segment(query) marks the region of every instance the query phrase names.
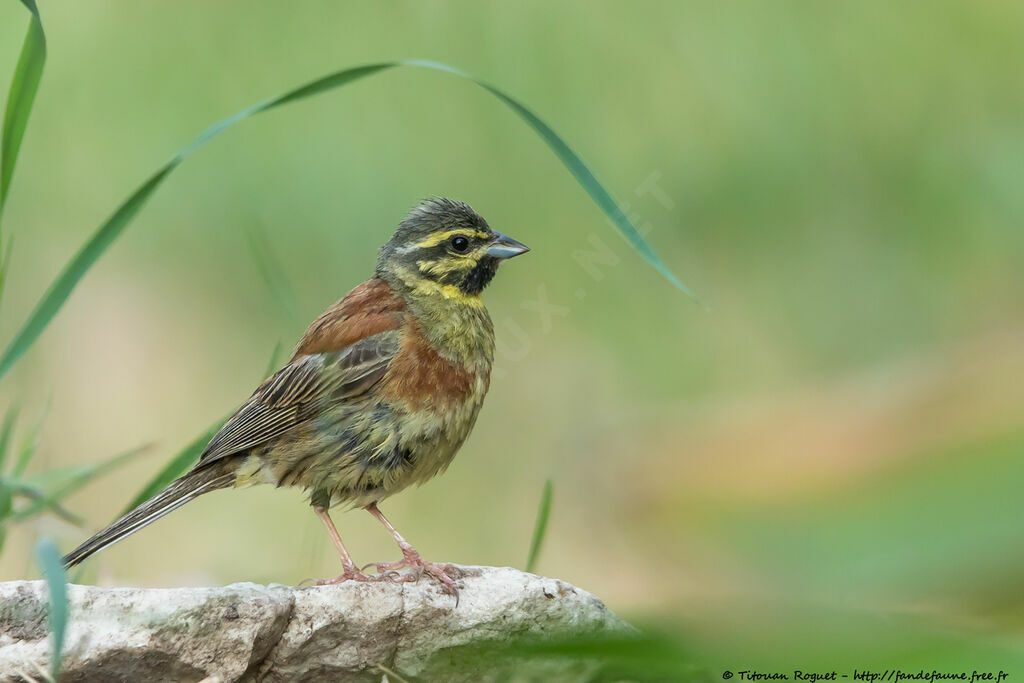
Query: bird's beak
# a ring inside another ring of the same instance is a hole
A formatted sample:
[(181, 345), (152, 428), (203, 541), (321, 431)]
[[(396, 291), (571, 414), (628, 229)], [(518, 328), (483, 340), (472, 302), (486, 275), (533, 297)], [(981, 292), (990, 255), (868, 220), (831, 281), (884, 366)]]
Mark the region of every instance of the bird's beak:
[(530, 251), (530, 248), (518, 241), (510, 237), (499, 232), (495, 232), (496, 237), (487, 250), (486, 254), (498, 259), (507, 259)]

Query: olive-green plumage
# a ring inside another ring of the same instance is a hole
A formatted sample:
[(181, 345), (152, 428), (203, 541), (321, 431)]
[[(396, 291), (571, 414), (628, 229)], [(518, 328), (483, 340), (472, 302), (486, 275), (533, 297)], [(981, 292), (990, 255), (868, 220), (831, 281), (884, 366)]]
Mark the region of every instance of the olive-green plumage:
[[(525, 246), (495, 231), (467, 205), (445, 199), (426, 200), (411, 211), (379, 253), (375, 275), (333, 305), (311, 324), (288, 364), (263, 383), (210, 442), (195, 467), (168, 488), (94, 536), (64, 559), (72, 566), (209, 490), (263, 483), (304, 489), (323, 520), (326, 508), (339, 504), (367, 508), (389, 527), (409, 561), (413, 552), (377, 510), (375, 503), (413, 484), (423, 483), (446, 468), (471, 431), (487, 391), (494, 352), (494, 329), (480, 296), (502, 260), (527, 251)], [(368, 578), (354, 569), (328, 517), (325, 521), (346, 566), (344, 578)]]

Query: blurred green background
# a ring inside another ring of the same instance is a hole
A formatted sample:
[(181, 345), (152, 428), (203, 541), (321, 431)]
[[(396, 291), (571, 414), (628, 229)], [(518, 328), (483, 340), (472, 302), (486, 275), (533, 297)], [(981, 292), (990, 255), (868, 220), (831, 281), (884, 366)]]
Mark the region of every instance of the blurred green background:
[[(622, 615), (666, 627), (702, 662), (788, 667), (871, 665), (999, 667), (1024, 676), (1024, 229), (1024, 4), (1005, 2), (605, 2), (120, 3), (60, 1), (42, 3), (50, 54), (3, 221), (15, 247), (0, 325), (5, 344), (66, 260), (132, 189), (209, 123), (255, 101), (341, 67), (405, 56), (450, 62), (520, 97), (568, 140), (631, 211), (665, 261), (710, 305), (708, 313), (673, 289), (627, 246), (547, 148), (499, 102), (465, 81), (421, 69), (393, 71), (243, 123), (184, 164), (84, 281), (38, 343), (0, 385), (0, 407), (19, 400), (27, 416), (46, 414), (34, 468), (93, 462), (149, 441), (150, 453), (81, 491), (67, 505), (88, 519), (87, 531), (51, 519), (15, 528), (0, 559), (0, 580), (34, 576), (30, 547), (43, 532), (57, 537), (66, 551), (107, 522), (176, 451), (250, 395), (277, 343), (292, 345), (308, 320), (371, 273), (376, 249), (417, 198), (438, 194), (462, 199), (535, 251), (506, 266), (486, 296), (500, 339), (495, 379), (478, 427), (447, 474), (382, 506), (425, 556), (464, 563), (524, 566), (543, 481), (553, 477), (556, 497), (539, 571), (590, 589)], [(337, 572), (336, 557), (299, 493), (258, 488), (207, 495), (91, 561), (86, 579), (109, 585), (212, 585), (245, 580), (290, 583)], [(357, 562), (395, 558), (391, 539), (367, 514), (335, 514)], [(6, 92), (28, 18), (20, 3), (0, 3), (0, 88)], [(262, 243), (285, 288), (271, 290), (250, 245)], [(578, 250), (604, 254), (596, 266)]]

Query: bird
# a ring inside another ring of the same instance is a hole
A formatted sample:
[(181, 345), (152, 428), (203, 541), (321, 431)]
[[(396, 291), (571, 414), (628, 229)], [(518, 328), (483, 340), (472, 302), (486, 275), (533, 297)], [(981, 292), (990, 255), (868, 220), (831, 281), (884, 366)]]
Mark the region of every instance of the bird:
[[(374, 274), (316, 317), (301, 338), (290, 361), (261, 384), (208, 443), (196, 464), (184, 475), (86, 541), (62, 559), (68, 569), (209, 491), (261, 484), (302, 489), (339, 555), (343, 573), (319, 584), (432, 576), (457, 596), (452, 566), (426, 561), (379, 510), (378, 503), (414, 484), (421, 484), (445, 471), (471, 432), (488, 391), (495, 350), (494, 326), (481, 296), (503, 261), (530, 251), (526, 245), (494, 229), (466, 203), (437, 197), (421, 201), (400, 221), (392, 236), (379, 250)], [(328, 512), (334, 506), (365, 509), (387, 529), (402, 552), (402, 560), (356, 566)]]

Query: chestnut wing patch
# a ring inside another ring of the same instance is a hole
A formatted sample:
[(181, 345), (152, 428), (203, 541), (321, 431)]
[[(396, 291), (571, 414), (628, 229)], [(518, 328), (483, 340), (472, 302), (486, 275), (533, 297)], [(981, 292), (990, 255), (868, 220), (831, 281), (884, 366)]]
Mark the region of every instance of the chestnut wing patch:
[(314, 321), (298, 343), (295, 358), (306, 355), (342, 350), (361, 339), (387, 331), (400, 329), (405, 321), (406, 311), (405, 303), (382, 278), (374, 277), (356, 287), (343, 298), (332, 305)]
[(253, 395), (228, 421), (208, 445), (199, 460), (204, 464), (245, 450), (266, 442), (314, 417), (323, 401), (343, 401), (363, 394), (383, 377), (399, 349), (401, 332), (389, 331), (360, 340), (340, 351), (299, 356), (262, 384)]

